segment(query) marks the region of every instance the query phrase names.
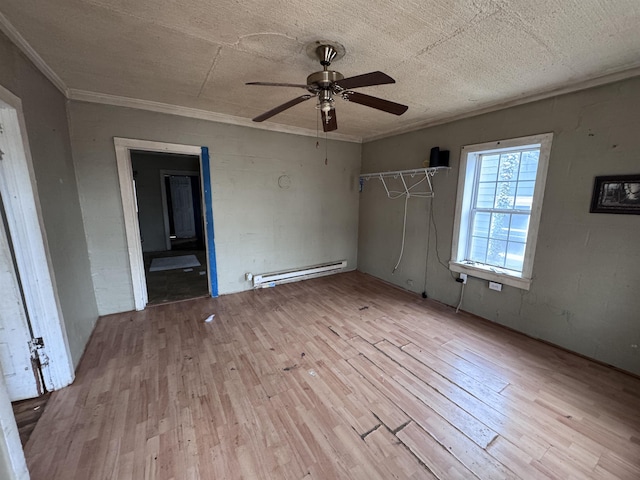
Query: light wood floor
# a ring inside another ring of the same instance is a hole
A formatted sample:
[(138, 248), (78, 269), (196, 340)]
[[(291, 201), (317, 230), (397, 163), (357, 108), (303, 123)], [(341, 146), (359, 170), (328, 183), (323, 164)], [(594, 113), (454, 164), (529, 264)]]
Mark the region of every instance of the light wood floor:
[[(25, 450), (33, 479), (329, 479), (387, 479), (640, 478), (640, 380), (509, 331), (479, 319), (388, 286), (368, 276), (355, 272), (263, 290), (149, 308), (145, 311), (101, 318), (81, 363), (74, 385), (54, 393)], [(215, 311), (214, 323), (201, 321)]]

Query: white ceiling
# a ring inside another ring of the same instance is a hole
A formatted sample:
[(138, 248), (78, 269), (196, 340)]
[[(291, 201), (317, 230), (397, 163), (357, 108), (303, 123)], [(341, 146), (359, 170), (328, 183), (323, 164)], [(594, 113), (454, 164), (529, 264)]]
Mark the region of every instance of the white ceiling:
[[(305, 83), (307, 75), (322, 68), (306, 54), (306, 45), (317, 40), (335, 40), (346, 47), (346, 55), (331, 66), (347, 77), (380, 69), (396, 79), (397, 84), (363, 88), (358, 91), (408, 105), (410, 110), (400, 117), (337, 99), (338, 134), (368, 139), (430, 123), (466, 115), (574, 86), (587, 85), (583, 82), (613, 74), (619, 78), (640, 73), (640, 0), (363, 0), (288, 1), (269, 0), (0, 0), (0, 12), (72, 92), (83, 91), (169, 104), (249, 119), (306, 92), (300, 89), (243, 85), (251, 81)], [(312, 99), (269, 119), (271, 123), (316, 130), (317, 113)]]

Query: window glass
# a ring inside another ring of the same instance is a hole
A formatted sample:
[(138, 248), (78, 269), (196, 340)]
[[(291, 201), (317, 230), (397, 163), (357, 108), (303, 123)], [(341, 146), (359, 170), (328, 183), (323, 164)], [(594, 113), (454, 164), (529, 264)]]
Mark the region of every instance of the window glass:
[[(466, 260), (522, 272), (524, 257), (524, 251), (528, 231), (529, 213), (532, 207), (539, 154), (537, 150), (511, 151), (499, 154), (479, 154), (479, 171), (474, 185), (475, 201), (470, 228), (473, 239), (466, 256)], [(511, 211), (526, 212), (524, 213), (507, 213)]]

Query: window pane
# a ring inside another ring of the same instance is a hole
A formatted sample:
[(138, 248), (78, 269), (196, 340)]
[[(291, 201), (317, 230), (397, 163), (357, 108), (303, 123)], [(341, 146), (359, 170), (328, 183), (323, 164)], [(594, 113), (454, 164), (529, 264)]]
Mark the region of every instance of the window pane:
[(528, 151), (522, 153), (519, 178), (521, 180), (529, 180), (534, 181), (536, 177), (539, 155), (539, 149), (534, 151)]
[(495, 213), (491, 215), (491, 227), (490, 234), (491, 238), (506, 240), (509, 238), (509, 229), (510, 219), (511, 215), (507, 214), (499, 214)]
[(533, 198), (535, 183), (534, 181), (522, 181), (518, 182), (517, 193), (515, 204), (515, 208), (523, 210), (531, 210)]
[(508, 244), (506, 261), (505, 266), (506, 268), (520, 272), (522, 272), (524, 260), (525, 245), (524, 243), (510, 242)]
[(486, 263), (486, 255), (488, 242), (487, 238), (476, 237), (474, 236), (471, 241), (470, 254), (468, 259), (475, 262), (482, 263)]
[(505, 181), (514, 180), (514, 181), (518, 179), (518, 175), (520, 160), (520, 152), (512, 152), (500, 155), (500, 164), (498, 178), (499, 181)]
[(474, 218), (472, 235), (480, 237), (489, 237), (489, 230), (491, 218), (491, 214), (483, 212), (476, 212)]
[(490, 183), (481, 183), (478, 185), (478, 189), (476, 201), (476, 208), (493, 208), (495, 199), (495, 191), (496, 185), (494, 181)]
[(490, 239), (488, 243), (487, 252), (487, 258), (486, 262), (487, 264), (499, 267), (503, 267), (505, 262), (507, 242), (503, 240)]
[(499, 155), (481, 155), (481, 166), (479, 180), (481, 182), (495, 182), (497, 178), (499, 162)]
[(517, 182), (499, 182), (497, 185), (495, 203), (495, 208), (504, 209), (513, 209), (515, 199)]
[(527, 238), (529, 223), (530, 216), (522, 214), (514, 214), (511, 221), (510, 232), (509, 240), (519, 242), (525, 243)]

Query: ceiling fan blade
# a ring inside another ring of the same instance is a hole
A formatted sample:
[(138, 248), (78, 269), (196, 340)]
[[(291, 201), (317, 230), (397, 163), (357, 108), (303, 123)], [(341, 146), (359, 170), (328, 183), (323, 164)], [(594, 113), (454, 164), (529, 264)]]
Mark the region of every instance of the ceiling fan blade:
[(322, 117), (323, 131), (326, 132), (337, 130), (337, 121), (335, 108), (331, 108), (328, 114), (328, 122), (327, 119), (327, 114), (323, 111), (321, 111)]
[(408, 110), (408, 106), (400, 104), (376, 97), (355, 92), (344, 92), (342, 95), (344, 99), (356, 103), (376, 109), (397, 115), (401, 115)]
[(336, 81), (335, 84), (346, 90), (355, 88), (395, 83), (395, 80), (391, 77), (384, 73), (379, 71), (377, 71), (346, 78)]
[(268, 119), (277, 114), (302, 102), (314, 97), (313, 95), (303, 95), (291, 100), (268, 111), (252, 119), (255, 122), (261, 122)]
[(266, 82), (248, 82), (244, 84), (247, 85), (251, 85), (268, 86), (287, 87), (291, 87), (302, 88), (307, 89), (308, 85), (298, 84), (288, 83)]

